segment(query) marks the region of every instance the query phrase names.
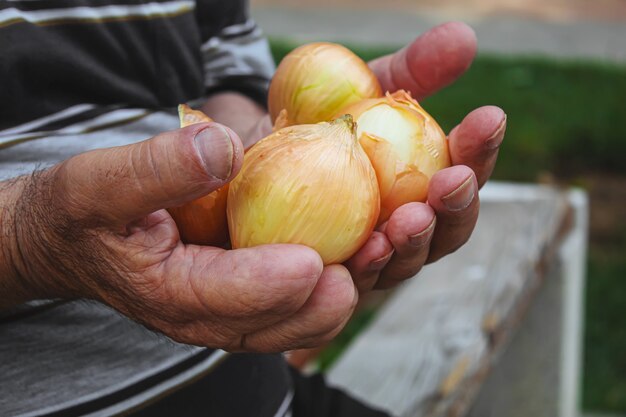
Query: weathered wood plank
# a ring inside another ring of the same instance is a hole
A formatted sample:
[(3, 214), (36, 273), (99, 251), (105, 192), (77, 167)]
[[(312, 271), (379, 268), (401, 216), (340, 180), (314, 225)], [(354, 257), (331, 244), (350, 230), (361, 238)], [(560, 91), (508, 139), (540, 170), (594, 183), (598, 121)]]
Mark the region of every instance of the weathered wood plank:
[(581, 190), (573, 190), (567, 193), (569, 203), (574, 210), (573, 227), (560, 245), (558, 257), (550, 264), (550, 270), (540, 291), (533, 301), (531, 307), (502, 356), (482, 386), (479, 394), (472, 404), (468, 417), (500, 416), (515, 417), (575, 417), (580, 415), (580, 384), (581, 380), (583, 311), (586, 258), (586, 246), (588, 235), (588, 203), (586, 194)]
[(482, 207), (478, 225), (470, 241), (456, 253), (424, 269), (418, 278), (409, 281), (395, 292), (381, 310), (373, 324), (359, 336), (328, 373), (330, 383), (348, 390), (362, 400), (399, 416), (461, 416), (467, 409), (492, 363), (496, 360), (512, 329), (518, 323), (540, 283), (545, 262), (554, 253), (568, 210), (564, 192), (548, 187), (502, 184), (493, 183), (481, 190)]
[(560, 372), (563, 315), (563, 270), (560, 262), (554, 262), (547, 274), (541, 289), (533, 299), (531, 307), (508, 344), (503, 354), (492, 368), (471, 405), (467, 417), (503, 416), (510, 417), (576, 417), (576, 413), (565, 416), (559, 413), (559, 388), (562, 383)]

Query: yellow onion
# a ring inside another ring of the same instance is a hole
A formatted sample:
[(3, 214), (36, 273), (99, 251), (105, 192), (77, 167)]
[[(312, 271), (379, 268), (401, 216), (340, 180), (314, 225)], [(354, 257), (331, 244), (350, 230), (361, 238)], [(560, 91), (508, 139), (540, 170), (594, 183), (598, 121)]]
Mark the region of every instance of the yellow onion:
[(178, 111), (180, 126), (182, 128), (195, 124), (200, 123), (206, 123), (214, 121), (200, 110), (194, 110), (186, 104), (180, 104), (178, 107)]
[(280, 126), (315, 123), (331, 120), (342, 108), (366, 98), (379, 97), (383, 94), (378, 80), (365, 62), (347, 48), (337, 44), (320, 42), (303, 45), (295, 49), (283, 58), (274, 75), (269, 89), (268, 104), (272, 122), (275, 122), (281, 110), (286, 110), (286, 118)]
[(403, 89), (392, 94), (388, 93), (384, 98), (363, 100), (344, 109), (342, 113), (352, 114), (357, 124), (357, 135), (361, 144), (371, 161), (377, 175), (381, 197), (381, 210), (379, 224), (387, 220), (395, 209), (406, 203), (416, 201), (425, 201), (427, 197), (428, 183), (433, 174), (451, 164), (446, 136), (436, 121)]
[[(229, 238), (226, 214), (226, 207), (228, 191), (228, 184), (204, 196), (180, 206), (167, 209), (177, 225), (182, 241), (186, 243), (216, 246), (222, 246), (228, 243)], [(179, 105), (179, 115), (181, 128), (198, 123), (213, 121), (201, 111), (193, 110), (186, 105)]]
[(367, 156), (357, 141), (354, 124), (350, 116), (344, 116), (329, 123), (325, 122), (317, 124), (286, 127), (262, 139), (246, 153), (241, 171), (230, 185), (227, 208), (229, 227), (233, 248), (241, 248), (273, 243), (287, 243), (308, 245), (319, 253), (325, 264), (339, 263), (347, 259), (365, 243), (374, 228), (379, 212), (379, 193), (375, 173)]

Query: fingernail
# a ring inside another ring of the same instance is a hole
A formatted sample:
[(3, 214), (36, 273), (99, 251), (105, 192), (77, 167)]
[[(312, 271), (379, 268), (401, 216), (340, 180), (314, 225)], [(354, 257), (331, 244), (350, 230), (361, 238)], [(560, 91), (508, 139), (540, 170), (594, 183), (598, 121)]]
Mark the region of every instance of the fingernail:
[(459, 187), (450, 193), (443, 197), (441, 199), (446, 208), (451, 211), (461, 211), (469, 206), (473, 200), (476, 192), (475, 188), (473, 175), (470, 175)]
[(204, 129), (197, 133), (194, 139), (196, 147), (203, 162), (207, 173), (211, 176), (219, 180), (225, 180), (231, 176), (233, 165), (233, 156), (234, 150), (232, 141), (227, 131), (222, 127), (218, 125), (213, 125)]
[(430, 241), (435, 227), (435, 219), (434, 217), (429, 226), (422, 231), (416, 234), (408, 236), (408, 241), (411, 246), (417, 247), (421, 247)]
[(504, 117), (498, 127), (492, 135), (485, 141), (485, 145), (487, 149), (493, 150), (499, 147), (503, 140), (504, 136), (504, 132), (506, 128), (507, 116), (505, 113)]
[(385, 255), (375, 260), (370, 262), (369, 267), (370, 271), (377, 271), (382, 270), (389, 261), (393, 255), (395, 251), (396, 250), (392, 250), (392, 251)]

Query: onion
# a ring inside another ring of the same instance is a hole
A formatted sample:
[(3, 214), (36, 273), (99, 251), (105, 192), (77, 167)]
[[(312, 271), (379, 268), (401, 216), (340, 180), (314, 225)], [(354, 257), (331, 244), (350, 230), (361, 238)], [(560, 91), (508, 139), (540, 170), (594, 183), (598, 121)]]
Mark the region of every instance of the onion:
[[(228, 183), (222, 187), (202, 197), (187, 203), (181, 206), (168, 208), (168, 211), (177, 225), (181, 239), (185, 243), (216, 246), (223, 246), (228, 243), (229, 238), (226, 214), (226, 207), (228, 191)], [(201, 111), (193, 110), (185, 104), (178, 107), (181, 128), (198, 123), (213, 121)]]
[(361, 144), (371, 161), (377, 175), (381, 197), (381, 211), (378, 223), (386, 221), (394, 210), (406, 203), (416, 201), (426, 201), (429, 181), (433, 174), (451, 164), (446, 136), (435, 120), (404, 89), (391, 94), (387, 93), (386, 97), (364, 100), (342, 109), (341, 113), (352, 114), (357, 124), (357, 135)]
[(379, 97), (383, 94), (378, 80), (365, 62), (348, 49), (340, 45), (331, 43), (310, 43), (297, 48), (285, 56), (279, 65), (270, 85), (268, 99), (269, 111), (273, 123), (282, 110), (286, 110), (286, 118), (280, 126), (315, 123), (331, 120), (342, 108), (366, 98)]
[(345, 261), (364, 244), (372, 232), (379, 214), (379, 193), (375, 173), (367, 156), (357, 141), (354, 124), (350, 116), (344, 116), (332, 122), (286, 127), (261, 140), (246, 153), (241, 171), (230, 184), (227, 207), (228, 221), (233, 248), (241, 248), (273, 243), (290, 243), (307, 245), (319, 253), (325, 265)]

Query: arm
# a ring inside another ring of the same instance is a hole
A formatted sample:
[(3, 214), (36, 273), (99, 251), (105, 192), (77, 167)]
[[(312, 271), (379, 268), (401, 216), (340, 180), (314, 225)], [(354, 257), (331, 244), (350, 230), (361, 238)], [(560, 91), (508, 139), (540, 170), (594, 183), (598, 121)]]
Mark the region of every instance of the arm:
[(19, 259), (19, 249), (16, 237), (15, 207), (17, 207), (20, 194), (23, 192), (24, 186), (28, 179), (24, 177), (14, 179), (0, 182), (0, 310), (19, 304), (30, 299), (34, 296), (35, 290), (28, 290), (26, 283), (21, 280), (18, 274), (16, 265)]

